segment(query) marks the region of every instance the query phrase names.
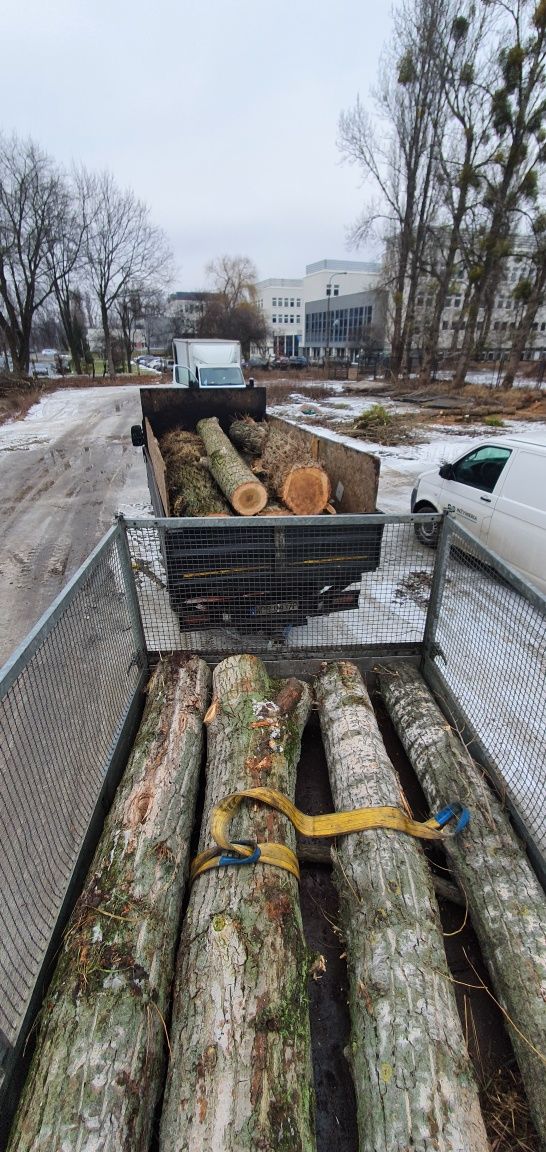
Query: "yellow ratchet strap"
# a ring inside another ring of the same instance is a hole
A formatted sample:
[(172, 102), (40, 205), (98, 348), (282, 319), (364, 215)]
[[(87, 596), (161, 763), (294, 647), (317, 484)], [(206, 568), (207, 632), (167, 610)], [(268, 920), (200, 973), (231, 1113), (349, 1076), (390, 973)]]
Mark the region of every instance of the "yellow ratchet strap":
[[(193, 860), (190, 875), (191, 883), (205, 871), (223, 866), (253, 864), (259, 862), (287, 870), (299, 880), (300, 872), (297, 857), (294, 851), (286, 845), (271, 842), (256, 844), (250, 841), (230, 841), (229, 826), (243, 798), (261, 802), (285, 815), (299, 833), (307, 837), (335, 836), (372, 829), (393, 829), (421, 839), (436, 840), (457, 834), (467, 825), (470, 817), (467, 809), (457, 802), (449, 805), (435, 816), (424, 822), (415, 821), (397, 807), (381, 806), (314, 816), (303, 813), (283, 794), (273, 789), (257, 787), (230, 794), (213, 810), (211, 817), (211, 833), (216, 846), (198, 854)], [(459, 818), (454, 829), (446, 832), (443, 827), (455, 817)]]

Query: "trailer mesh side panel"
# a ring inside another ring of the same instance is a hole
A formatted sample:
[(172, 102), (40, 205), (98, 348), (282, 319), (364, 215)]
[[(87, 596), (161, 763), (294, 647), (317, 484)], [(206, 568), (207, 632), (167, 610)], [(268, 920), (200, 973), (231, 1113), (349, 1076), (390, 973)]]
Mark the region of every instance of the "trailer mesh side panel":
[(409, 517), (341, 516), (290, 519), (286, 517), (269, 519), (127, 521), (127, 531), (148, 648), (154, 652), (182, 648), (217, 654), (238, 651), (290, 657), (344, 651), (354, 655), (375, 649), (390, 650), (422, 643), (435, 554), (417, 543)]
[(72, 590), (45, 617), (22, 664), (16, 660), (7, 666), (0, 685), (0, 719), (2, 735), (0, 750), (0, 882), (3, 900), (0, 918), (0, 1056), (7, 1061), (16, 1040), (56, 924), (117, 743), (140, 677), (119, 549), (120, 531), (115, 530)]
[(543, 596), (532, 591), (453, 522), (448, 519), (438, 556), (437, 577), (438, 594), (429, 627), (425, 672), (431, 668), (437, 690), (445, 686), (447, 701), (463, 730), (463, 737), (470, 741), (475, 733), (496, 782), (520, 817), (526, 837), (530, 837), (542, 855), (546, 857), (546, 603)]

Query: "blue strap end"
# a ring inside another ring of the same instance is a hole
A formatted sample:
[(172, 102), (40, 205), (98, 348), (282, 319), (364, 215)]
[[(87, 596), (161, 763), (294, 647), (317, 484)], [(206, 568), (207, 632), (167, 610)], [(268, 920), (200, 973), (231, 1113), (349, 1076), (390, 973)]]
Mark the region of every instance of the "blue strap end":
[(259, 846), (252, 841), (246, 840), (233, 841), (234, 844), (238, 844), (243, 846), (254, 847), (253, 853), (248, 856), (239, 855), (233, 851), (228, 851), (220, 857), (218, 862), (219, 866), (240, 866), (251, 865), (255, 863), (259, 860), (261, 853)]
[(454, 802), (441, 810), (434, 818), (439, 825), (443, 827), (453, 819), (458, 818), (452, 834), (457, 835), (466, 828), (470, 821), (470, 810), (458, 802)]

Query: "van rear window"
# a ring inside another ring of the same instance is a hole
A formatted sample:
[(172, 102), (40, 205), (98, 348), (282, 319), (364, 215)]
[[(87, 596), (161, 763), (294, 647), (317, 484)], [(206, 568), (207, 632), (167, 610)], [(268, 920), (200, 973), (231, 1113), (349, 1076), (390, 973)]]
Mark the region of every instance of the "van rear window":
[(476, 449), (453, 465), (453, 480), (487, 492), (493, 492), (499, 478), (511, 453), (510, 449), (488, 445)]

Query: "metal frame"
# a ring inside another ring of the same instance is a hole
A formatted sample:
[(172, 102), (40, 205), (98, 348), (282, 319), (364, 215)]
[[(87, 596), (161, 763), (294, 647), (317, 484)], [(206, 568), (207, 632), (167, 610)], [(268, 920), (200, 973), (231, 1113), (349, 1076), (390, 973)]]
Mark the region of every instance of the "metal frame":
[[(0, 697), (2, 701), (52, 632), (109, 549), (117, 551), (127, 616), (130, 623), (134, 664), (138, 670), (134, 691), (119, 721), (109, 754), (107, 768), (79, 854), (66, 889), (60, 913), (22, 1019), (17, 1042), (0, 1044), (0, 1104), (10, 1101), (24, 1061), (22, 1055), (25, 1037), (41, 996), (65, 924), (82, 883), (114, 791), (126, 763), (142, 711), (143, 693), (153, 655), (147, 648), (128, 531), (154, 527), (159, 533), (191, 527), (229, 531), (233, 524), (223, 518), (187, 519), (160, 518), (152, 520), (120, 517), (0, 672)], [(530, 587), (499, 558), (482, 546), (452, 518), (422, 513), (415, 515), (343, 515), (344, 525), (403, 525), (443, 520), (436, 554), (422, 641), (397, 644), (377, 643), (352, 653), (348, 644), (324, 653), (286, 648), (262, 656), (267, 667), (278, 676), (290, 675), (296, 666), (298, 675), (309, 678), (316, 674), (324, 658), (346, 658), (349, 654), (363, 671), (372, 672), (381, 663), (394, 659), (408, 661), (418, 666), (450, 722), (458, 729), (470, 750), (504, 796), (507, 790), (496, 766), (439, 667), (438, 627), (442, 617), (442, 604), (453, 541), (466, 543), (473, 556), (496, 572), (531, 605), (546, 616), (546, 598)], [(508, 806), (518, 829), (524, 834), (537, 872), (546, 885), (546, 864), (508, 796)], [(259, 521), (280, 528), (295, 525), (292, 517), (275, 517)], [(202, 651), (201, 656), (213, 665), (228, 655), (225, 650)], [(301, 526), (316, 526), (316, 517), (298, 518)], [(255, 524), (254, 518), (239, 518), (239, 524)]]

